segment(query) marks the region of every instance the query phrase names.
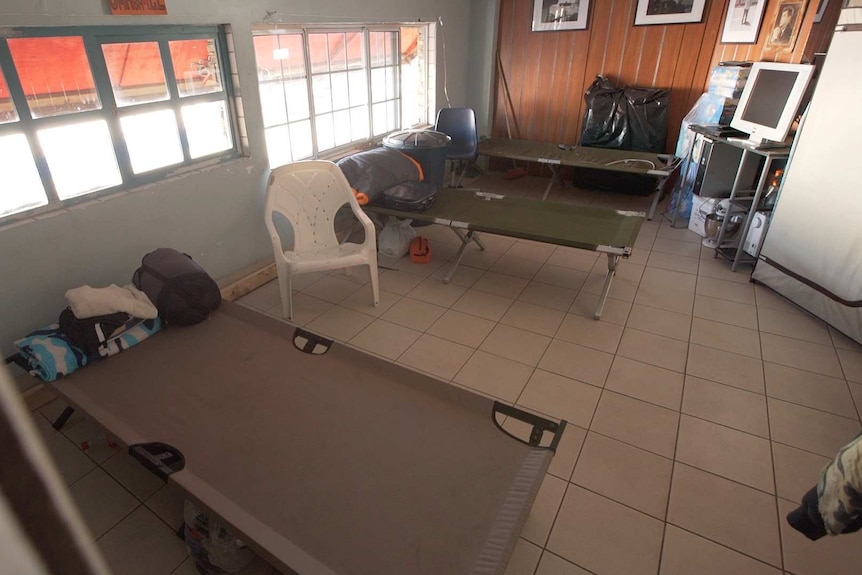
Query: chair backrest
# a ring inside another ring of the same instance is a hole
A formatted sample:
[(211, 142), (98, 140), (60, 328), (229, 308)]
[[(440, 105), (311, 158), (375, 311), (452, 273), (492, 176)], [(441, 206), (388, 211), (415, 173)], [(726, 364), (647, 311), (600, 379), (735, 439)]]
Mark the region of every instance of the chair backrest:
[(272, 170), (268, 183), (265, 207), (265, 222), (275, 249), (280, 250), (282, 243), (272, 216), (277, 212), (289, 221), (293, 229), (294, 240), (291, 252), (309, 252), (337, 246), (339, 242), (335, 234), (334, 223), (336, 214), (343, 205), (348, 204), (356, 216), (362, 221), (369, 219), (360, 208), (350, 187), (340, 168), (330, 161), (311, 160), (291, 163)]
[(452, 140), (450, 145), (447, 149), (447, 157), (457, 159), (472, 159), (476, 157), (478, 149), (478, 135), (475, 112), (472, 108), (443, 108), (438, 111), (435, 130), (447, 134)]

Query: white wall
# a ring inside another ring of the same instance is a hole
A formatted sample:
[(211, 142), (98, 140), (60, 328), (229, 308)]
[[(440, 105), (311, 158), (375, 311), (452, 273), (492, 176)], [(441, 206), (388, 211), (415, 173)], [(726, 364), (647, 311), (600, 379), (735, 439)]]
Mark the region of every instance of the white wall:
[(478, 131), (480, 135), (490, 136), (493, 108), (494, 87), (493, 83), (496, 76), (496, 50), (500, 0), (471, 0), (471, 25), (469, 31), (469, 43), (468, 76), (471, 80), (468, 85), (467, 102), (476, 110)]
[[(122, 195), (0, 228), (0, 348), (5, 356), (13, 352), (12, 340), (55, 320), (65, 306), (64, 291), (83, 284), (99, 287), (113, 283), (126, 284), (145, 253), (159, 247), (173, 247), (189, 254), (218, 279), (271, 257), (271, 248), (263, 231), (262, 208), (268, 170), (257, 88), (251, 28), (273, 10), (286, 22), (382, 21), (432, 21), (443, 18), (447, 57), (448, 95), (453, 106), (472, 105), (487, 117), (489, 88), (468, 76), (490, 82), (493, 60), (483, 61), (491, 51), (489, 30), (494, 30), (498, 0), (366, 0), (342, 3), (331, 0), (197, 0), (166, 0), (168, 15), (144, 17), (109, 16), (106, 0), (4, 0), (0, 5), (0, 27), (165, 24), (231, 24), (250, 143), (250, 156), (187, 173)], [(440, 107), (446, 103), (439, 81), (437, 101)], [(471, 33), (471, 18), (478, 20), (476, 36)], [(471, 102), (468, 96), (484, 98), (481, 102)]]

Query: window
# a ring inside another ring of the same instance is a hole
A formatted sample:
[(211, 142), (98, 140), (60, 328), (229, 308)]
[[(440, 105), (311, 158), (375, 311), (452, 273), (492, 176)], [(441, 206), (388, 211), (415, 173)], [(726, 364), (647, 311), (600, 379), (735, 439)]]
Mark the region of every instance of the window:
[(122, 190), (163, 177), (167, 171), (207, 158), (237, 155), (225, 76), (224, 36), (217, 27), (125, 27), (121, 28), (28, 30), (0, 39), (0, 169), (4, 174), (4, 185), (0, 194), (0, 218), (41, 208), (53, 209), (68, 201), (97, 192)]
[(268, 29), (255, 31), (254, 43), (266, 142), (270, 165), (274, 167), (298, 160), (321, 156), (351, 145), (372, 140), (395, 130), (432, 123), (434, 114), (433, 77), (429, 71), (429, 37), (434, 25), (425, 24), (417, 26), (384, 25), (329, 28)]

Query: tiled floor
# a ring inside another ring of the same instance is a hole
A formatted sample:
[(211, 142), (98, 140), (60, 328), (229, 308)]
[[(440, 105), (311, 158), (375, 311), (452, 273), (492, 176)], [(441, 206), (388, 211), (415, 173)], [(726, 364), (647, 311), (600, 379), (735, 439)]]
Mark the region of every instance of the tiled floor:
[[(594, 253), (485, 235), (486, 252), (471, 246), (451, 284), (439, 281), (459, 242), (449, 230), (433, 226), (419, 230), (432, 242), (432, 263), (381, 262), (381, 305), (372, 308), (367, 274), (313, 274), (294, 278), (295, 323), (361, 349), (547, 416), (566, 419), (571, 423), (542, 487), (507, 571), (507, 575), (676, 575), (761, 574), (826, 575), (859, 574), (862, 549), (855, 534), (812, 542), (787, 527), (783, 517), (815, 481), (828, 458), (862, 429), (862, 348), (762, 286), (749, 284), (747, 270), (735, 273), (700, 244), (700, 237), (658, 220), (644, 224), (631, 259), (622, 262), (600, 322), (591, 318), (601, 287), (606, 261)], [(86, 456), (72, 443), (96, 436), (91, 424), (76, 417), (60, 435), (47, 424), (61, 406), (56, 401), (39, 410), (37, 421), (102, 550), (118, 574), (191, 575), (195, 570), (172, 531), (182, 522), (182, 494), (154, 480), (125, 455), (98, 442)], [(650, 199), (556, 189), (551, 200), (645, 210)], [(507, 181), (492, 173), (475, 182), (487, 191), (539, 195), (547, 179), (529, 178)], [(281, 309), (275, 281), (246, 296), (241, 303), (278, 317)]]

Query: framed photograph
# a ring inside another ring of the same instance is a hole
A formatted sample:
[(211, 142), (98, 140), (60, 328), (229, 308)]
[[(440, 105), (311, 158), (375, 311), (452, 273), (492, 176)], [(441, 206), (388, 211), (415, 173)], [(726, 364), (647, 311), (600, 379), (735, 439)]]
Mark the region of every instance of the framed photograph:
[(823, 16), (828, 4), (828, 0), (819, 0), (819, 4), (814, 18), (814, 22), (817, 23), (821, 22)]
[(758, 34), (763, 16), (766, 0), (730, 0), (727, 14), (721, 38), (721, 43), (756, 43)]
[(534, 0), (532, 31), (581, 30), (587, 29), (589, 5), (589, 0)]
[(634, 25), (657, 25), (683, 23), (696, 23), (702, 20), (706, 0), (638, 0)]
[(768, 52), (789, 52), (793, 51), (802, 22), (805, 8), (806, 0), (779, 0), (774, 20), (765, 30), (768, 35), (764, 49)]

